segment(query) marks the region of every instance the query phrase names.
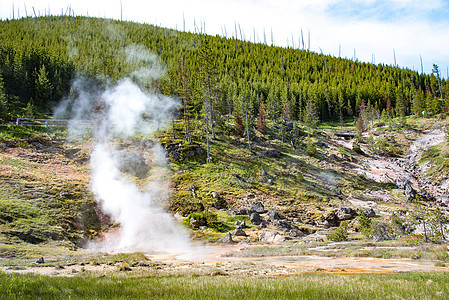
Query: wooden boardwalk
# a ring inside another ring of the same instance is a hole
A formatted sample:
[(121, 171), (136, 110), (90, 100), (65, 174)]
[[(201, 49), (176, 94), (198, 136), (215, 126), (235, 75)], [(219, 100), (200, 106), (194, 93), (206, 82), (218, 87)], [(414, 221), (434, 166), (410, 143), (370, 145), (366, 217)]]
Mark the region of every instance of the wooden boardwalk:
[(24, 118), (17, 118), (16, 121), (16, 125), (24, 125), (43, 126), (47, 127), (51, 126), (55, 126), (66, 127), (72, 124), (79, 126), (90, 126), (92, 125), (90, 121), (84, 120), (76, 121), (65, 119), (44, 119)]

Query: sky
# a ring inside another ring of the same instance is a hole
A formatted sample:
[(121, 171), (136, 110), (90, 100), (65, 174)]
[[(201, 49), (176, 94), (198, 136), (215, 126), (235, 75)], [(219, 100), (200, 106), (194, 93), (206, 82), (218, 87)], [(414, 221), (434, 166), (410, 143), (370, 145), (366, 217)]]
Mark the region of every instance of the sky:
[(4, 20), (14, 18), (25, 16), (25, 8), (30, 17), (33, 13), (33, 6), (36, 14), (60, 14), (69, 7), (78, 15), (101, 17), (145, 23), (194, 32), (196, 28), (209, 34), (233, 37), (237, 29), (239, 39), (241, 30), (243, 37), (248, 40), (286, 47), (302, 48), (301, 30), (306, 50), (310, 47), (310, 51), (346, 58), (377, 64), (395, 65), (421, 72), (421, 59), (425, 73), (430, 74), (435, 63), (439, 66), (441, 77), (449, 78), (449, 0), (280, 0), (164, 0), (160, 1), (124, 0), (78, 0), (74, 1), (60, 0), (0, 0), (0, 18)]

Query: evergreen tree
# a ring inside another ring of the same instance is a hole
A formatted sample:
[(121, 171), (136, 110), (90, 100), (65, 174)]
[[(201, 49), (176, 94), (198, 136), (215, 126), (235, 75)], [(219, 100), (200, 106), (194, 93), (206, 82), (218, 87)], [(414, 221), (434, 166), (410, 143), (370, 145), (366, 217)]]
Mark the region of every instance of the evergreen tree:
[(257, 120), (257, 129), (260, 133), (265, 134), (267, 130), (267, 125), (266, 116), (265, 107), (263, 103), (260, 104), (259, 109)]
[(37, 100), (38, 104), (43, 104), (48, 103), (51, 99), (52, 101), (52, 95), (53, 87), (49, 79), (48, 78), (48, 74), (44, 65), (43, 64), (39, 71), (37, 76), (35, 86), (36, 90), (35, 99)]
[(192, 116), (191, 94), (191, 90), (190, 83), (188, 75), (188, 72), (185, 60), (183, 60), (180, 65), (178, 71), (177, 77), (179, 85), (177, 90), (180, 98), (182, 100), (183, 110), (184, 125), (185, 137), (186, 141), (191, 142), (191, 131), (190, 120)]
[(4, 121), (7, 119), (8, 111), (7, 105), (6, 94), (4, 88), (3, 78), (1, 72), (0, 73), (0, 121)]
[(235, 134), (239, 137), (243, 136), (245, 130), (243, 124), (241, 116), (238, 109), (237, 111), (236, 109), (235, 118)]

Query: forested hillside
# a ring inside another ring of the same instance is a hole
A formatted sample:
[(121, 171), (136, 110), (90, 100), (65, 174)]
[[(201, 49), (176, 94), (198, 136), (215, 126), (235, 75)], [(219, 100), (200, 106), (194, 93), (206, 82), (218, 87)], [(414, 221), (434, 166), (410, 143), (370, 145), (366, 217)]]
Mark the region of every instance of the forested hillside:
[[(218, 123), (225, 115), (245, 114), (245, 101), (250, 118), (254, 121), (263, 102), (269, 119), (273, 121), (286, 120), (341, 120), (358, 115), (360, 106), (366, 107), (372, 118), (383, 116), (416, 114), (426, 110), (434, 114), (442, 111), (448, 99), (447, 93), (449, 82), (439, 78), (438, 73), (428, 75), (396, 67), (371, 64), (328, 56), (297, 49), (275, 47), (216, 36), (209, 36), (166, 29), (150, 25), (84, 17), (53, 16), (0, 21), (0, 120), (12, 120), (18, 115), (32, 116), (38, 112), (49, 112), (56, 102), (70, 94), (71, 80), (80, 75), (90, 77), (105, 83), (130, 75), (137, 81), (141, 78), (146, 79), (141, 84), (145, 88), (181, 98), (184, 104), (180, 117), (197, 118), (204, 114), (206, 103), (210, 103), (209, 111), (213, 121)], [(143, 77), (136, 72), (145, 66)]]

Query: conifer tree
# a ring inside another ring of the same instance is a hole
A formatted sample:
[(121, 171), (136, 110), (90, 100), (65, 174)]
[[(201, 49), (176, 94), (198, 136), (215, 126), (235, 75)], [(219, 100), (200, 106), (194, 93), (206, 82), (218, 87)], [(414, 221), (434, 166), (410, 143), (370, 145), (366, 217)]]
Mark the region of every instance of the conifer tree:
[(267, 130), (267, 125), (265, 107), (262, 101), (259, 107), (259, 110), (257, 120), (257, 129), (260, 133), (265, 134)]
[(191, 135), (190, 120), (192, 115), (191, 110), (191, 91), (190, 84), (188, 76), (188, 72), (185, 60), (183, 60), (180, 65), (178, 71), (177, 77), (179, 84), (178, 91), (180, 99), (181, 98), (183, 106), (183, 114), (184, 122), (185, 138), (190, 144), (191, 140)]
[(0, 73), (0, 121), (1, 121), (5, 120), (8, 112), (7, 111), (7, 105), (6, 96), (4, 88), (3, 78), (1, 72)]
[(48, 76), (45, 66), (43, 64), (39, 71), (37, 76), (35, 85), (36, 89), (36, 93), (35, 98), (39, 104), (43, 104), (48, 103), (48, 101), (52, 100), (52, 96), (51, 94), (53, 90), (53, 87), (50, 81), (47, 76)]
[(235, 134), (239, 137), (241, 137), (243, 134), (245, 130), (243, 124), (241, 116), (239, 110), (236, 110), (235, 117)]

